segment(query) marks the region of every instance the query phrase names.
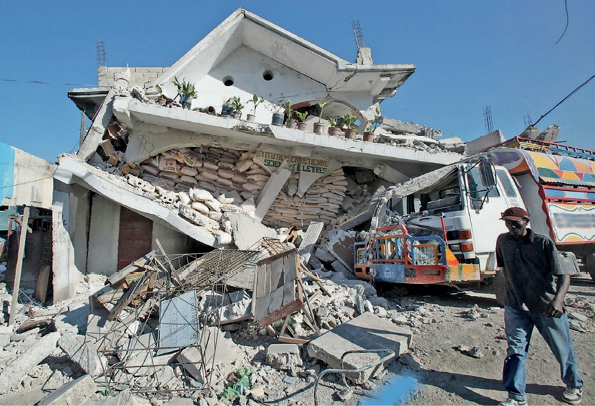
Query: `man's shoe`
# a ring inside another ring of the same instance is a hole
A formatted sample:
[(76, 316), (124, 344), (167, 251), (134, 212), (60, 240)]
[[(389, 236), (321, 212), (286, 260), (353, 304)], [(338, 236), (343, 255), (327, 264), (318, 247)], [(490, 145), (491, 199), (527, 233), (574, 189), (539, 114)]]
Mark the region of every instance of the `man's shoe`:
[(507, 400), (500, 403), (498, 404), (501, 406), (525, 406), (527, 405), (527, 401), (525, 400), (519, 400), (509, 397)]
[(562, 396), (564, 402), (575, 405), (580, 403), (582, 399), (583, 390), (582, 388), (568, 387), (567, 387)]

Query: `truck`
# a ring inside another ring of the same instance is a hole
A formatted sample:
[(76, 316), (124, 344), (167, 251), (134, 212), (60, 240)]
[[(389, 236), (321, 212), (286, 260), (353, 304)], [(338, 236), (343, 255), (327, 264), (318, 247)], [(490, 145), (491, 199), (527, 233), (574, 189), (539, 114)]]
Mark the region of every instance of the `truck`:
[(560, 253), (563, 266), (571, 267), (578, 272), (588, 272), (595, 281), (595, 152), (562, 144), (515, 137), (491, 149), (388, 189), (380, 200), (372, 219), (370, 229), (364, 241), (356, 243), (354, 249), (354, 274), (361, 279), (404, 284), (463, 284), (471, 282), (493, 282), (497, 270), (495, 248), (498, 235), (507, 231), (504, 222), (499, 219), (506, 208), (516, 206), (526, 209), (531, 214), (529, 226), (533, 231), (550, 237), (555, 243)]

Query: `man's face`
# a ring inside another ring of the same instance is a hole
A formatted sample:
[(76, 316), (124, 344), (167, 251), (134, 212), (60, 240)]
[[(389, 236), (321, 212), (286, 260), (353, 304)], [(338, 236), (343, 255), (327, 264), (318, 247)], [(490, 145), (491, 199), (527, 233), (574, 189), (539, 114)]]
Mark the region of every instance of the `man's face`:
[(526, 229), (528, 221), (524, 219), (517, 221), (506, 219), (505, 224), (513, 238), (518, 239), (524, 237), (526, 233)]

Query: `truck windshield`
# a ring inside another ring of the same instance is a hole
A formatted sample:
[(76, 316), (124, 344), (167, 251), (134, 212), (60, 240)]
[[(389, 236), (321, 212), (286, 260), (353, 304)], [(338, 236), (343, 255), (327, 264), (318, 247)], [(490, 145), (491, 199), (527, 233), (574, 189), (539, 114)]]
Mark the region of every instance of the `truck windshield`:
[[(478, 209), (481, 205), (483, 199), (488, 192), (488, 188), (483, 182), (480, 171), (479, 167), (475, 166), (467, 172), (467, 182), (468, 186), (469, 194), (473, 202), (474, 208)], [(488, 197), (498, 197), (499, 195), (497, 188), (493, 188), (489, 190)]]
[(505, 194), (509, 197), (517, 197), (517, 194), (516, 189), (512, 182), (512, 181), (509, 176), (507, 171), (502, 169), (497, 169), (497, 175), (504, 189)]

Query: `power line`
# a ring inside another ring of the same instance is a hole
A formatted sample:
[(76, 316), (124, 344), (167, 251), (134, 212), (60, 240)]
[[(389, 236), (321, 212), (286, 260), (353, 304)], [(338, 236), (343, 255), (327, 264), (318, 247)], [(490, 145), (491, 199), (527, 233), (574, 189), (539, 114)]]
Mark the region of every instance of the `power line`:
[(556, 41), (555, 45), (557, 45), (566, 33), (569, 24), (569, 20), (568, 5), (567, 0), (564, 0), (565, 4), (566, 20), (566, 24), (563, 32), (559, 39)]
[(575, 89), (558, 103), (547, 112), (538, 119), (533, 125), (537, 125), (541, 120), (542, 119), (566, 100), (584, 86), (595, 77), (595, 75), (593, 75), (587, 80)]
[(54, 85), (57, 86), (68, 86), (89, 87), (96, 87), (96, 85), (84, 84), (71, 83), (49, 82), (34, 80), (26, 80), (12, 79), (0, 78), (0, 81), (7, 82), (27, 83), (34, 84)]

